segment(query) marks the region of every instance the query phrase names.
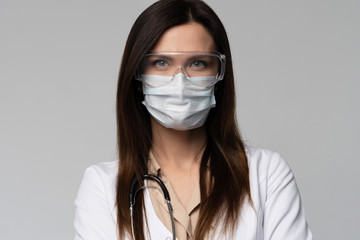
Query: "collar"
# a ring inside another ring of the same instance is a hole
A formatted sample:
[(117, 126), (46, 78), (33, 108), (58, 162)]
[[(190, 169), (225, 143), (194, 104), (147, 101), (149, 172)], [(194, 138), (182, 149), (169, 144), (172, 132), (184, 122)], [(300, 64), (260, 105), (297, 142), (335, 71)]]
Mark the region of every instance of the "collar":
[[(177, 235), (182, 236), (180, 239), (186, 239), (186, 235), (192, 236), (193, 232), (193, 228), (196, 223), (198, 214), (197, 210), (201, 200), (200, 193), (200, 185), (198, 184), (195, 188), (190, 200), (189, 205), (186, 207), (183, 206), (177, 196), (169, 181), (166, 177), (161, 175), (161, 169), (152, 151), (149, 152), (148, 167), (148, 172), (161, 178), (165, 185), (168, 190), (171, 197), (171, 202), (174, 212), (173, 212), (177, 230), (176, 229)], [(154, 210), (158, 216), (166, 226), (170, 229), (170, 224), (169, 227), (166, 223), (169, 215), (167, 206), (164, 200), (163, 194), (160, 189), (150, 192), (150, 197), (153, 203), (161, 207), (156, 209), (163, 209), (159, 211)], [(150, 181), (146, 184), (153, 187), (158, 187), (155, 182)]]

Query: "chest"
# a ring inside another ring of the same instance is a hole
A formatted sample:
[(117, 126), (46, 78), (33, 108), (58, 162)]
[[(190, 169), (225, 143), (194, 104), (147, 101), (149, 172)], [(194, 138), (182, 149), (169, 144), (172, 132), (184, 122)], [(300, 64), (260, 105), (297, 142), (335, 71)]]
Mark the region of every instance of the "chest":
[[(222, 232), (223, 228), (220, 223), (218, 226), (214, 226), (209, 238), (209, 239), (214, 240), (228, 240), (232, 239), (253, 240), (263, 240), (263, 232), (261, 220), (262, 218), (262, 212), (258, 212), (254, 211), (255, 209), (248, 205), (245, 205), (240, 220), (236, 228), (233, 236), (228, 236), (230, 234)], [(166, 240), (172, 240), (172, 234), (165, 226), (157, 216), (150, 198), (148, 191), (144, 191), (144, 201), (146, 209), (147, 221), (149, 231), (144, 235), (147, 240), (153, 239)]]

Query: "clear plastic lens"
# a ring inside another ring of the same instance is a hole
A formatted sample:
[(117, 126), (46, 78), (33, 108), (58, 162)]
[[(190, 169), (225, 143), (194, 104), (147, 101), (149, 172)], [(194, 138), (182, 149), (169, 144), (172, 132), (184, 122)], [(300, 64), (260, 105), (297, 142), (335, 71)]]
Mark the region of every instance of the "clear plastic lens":
[(156, 75), (171, 76), (178, 70), (185, 70), (186, 74), (190, 77), (207, 76), (215, 76), (218, 74), (219, 66), (219, 62), (217, 58), (213, 56), (196, 56), (189, 59), (175, 59), (168, 56), (160, 56), (150, 55), (145, 58), (142, 64), (142, 74), (151, 75)]
[[(159, 81), (157, 85), (165, 85), (173, 79), (171, 78), (178, 73), (182, 73), (186, 75), (189, 81), (196, 85), (212, 85), (216, 83), (216, 81), (222, 80), (224, 73), (225, 56), (218, 53), (208, 52), (210, 53), (198, 52), (154, 52), (145, 56), (140, 65), (138, 72), (138, 80), (143, 80), (142, 76), (147, 75), (154, 75), (166, 77), (171, 77), (169, 78), (162, 78), (162, 81)], [(169, 79), (166, 81), (163, 79)]]

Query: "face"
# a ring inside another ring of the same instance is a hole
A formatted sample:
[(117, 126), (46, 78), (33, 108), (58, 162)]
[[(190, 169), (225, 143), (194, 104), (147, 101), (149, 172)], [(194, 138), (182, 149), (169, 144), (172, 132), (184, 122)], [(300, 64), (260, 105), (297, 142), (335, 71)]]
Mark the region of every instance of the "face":
[(172, 51), (176, 52), (191, 51), (216, 51), (215, 44), (213, 38), (210, 34), (201, 24), (193, 22), (185, 24), (173, 27), (164, 32), (155, 46), (153, 51)]
[[(215, 64), (211, 65), (203, 55), (197, 53), (191, 57), (192, 52), (209, 52), (216, 51), (215, 44), (212, 36), (201, 24), (192, 22), (173, 27), (164, 32), (153, 49), (154, 52), (181, 52), (180, 54), (171, 55), (171, 53), (159, 53), (157, 57), (152, 54), (145, 60), (139, 74), (144, 74), (143, 83), (146, 106), (152, 116), (151, 119), (153, 130), (157, 131), (160, 129), (173, 129), (181, 131), (200, 128), (205, 121), (208, 113), (214, 105), (212, 86), (208, 87), (203, 87), (195, 86), (180, 76), (173, 81), (171, 77), (174, 73), (174, 69), (181, 69), (188, 77), (192, 77), (190, 73), (193, 68), (197, 69), (197, 74), (205, 72), (207, 67), (217, 69), (213, 74), (211, 71), (209, 75), (215, 75), (218, 69), (217, 60)], [(204, 79), (212, 79), (212, 77), (205, 75)], [(151, 90), (164, 86), (167, 88), (159, 88), (155, 92)], [(159, 91), (163, 91), (168, 94), (159, 94)], [(170, 72), (165, 71), (169, 66)], [(209, 80), (202, 80), (205, 82), (211, 81)], [(198, 82), (202, 81), (197, 78)]]

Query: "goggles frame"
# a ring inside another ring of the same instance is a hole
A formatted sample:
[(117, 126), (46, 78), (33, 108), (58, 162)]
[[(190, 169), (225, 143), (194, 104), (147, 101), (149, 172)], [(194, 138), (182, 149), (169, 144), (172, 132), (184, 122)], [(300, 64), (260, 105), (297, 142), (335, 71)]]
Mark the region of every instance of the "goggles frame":
[[(180, 51), (176, 52), (172, 51), (150, 51), (149, 53), (145, 55), (141, 61), (142, 62), (144, 58), (152, 56), (165, 56), (169, 55), (170, 56), (183, 55), (187, 55), (192, 56), (190, 55), (199, 56), (209, 56), (218, 58), (220, 65), (219, 70), (218, 68), (218, 73), (215, 78), (216, 78), (216, 82), (215, 83), (218, 81), (223, 80), (225, 74), (226, 60), (226, 56), (216, 51)], [(142, 76), (139, 69), (141, 67), (139, 66), (135, 73), (135, 79), (139, 81), (143, 81)], [(179, 68), (180, 69), (184, 72), (184, 67), (180, 67), (174, 72), (174, 76)], [(188, 77), (185, 71), (184, 74)]]

